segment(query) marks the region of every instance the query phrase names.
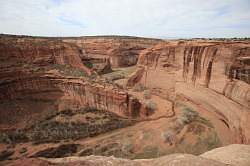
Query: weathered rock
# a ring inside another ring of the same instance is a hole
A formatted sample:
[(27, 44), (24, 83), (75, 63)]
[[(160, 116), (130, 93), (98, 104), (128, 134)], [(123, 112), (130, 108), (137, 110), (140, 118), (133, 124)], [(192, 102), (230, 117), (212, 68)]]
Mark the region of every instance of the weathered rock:
[[(0, 88), (1, 92), (0, 96), (1, 104), (0, 112), (1, 118), (0, 125), (7, 127), (18, 122), (25, 122), (33, 115), (39, 118), (40, 115), (53, 111), (68, 109), (78, 109), (84, 107), (91, 107), (103, 110), (114, 112), (122, 116), (130, 116), (133, 111), (130, 107), (130, 97), (126, 91), (116, 88), (111, 84), (95, 82), (95, 75), (90, 69), (86, 67), (82, 61), (82, 57), (85, 56), (81, 48), (76, 45), (63, 42), (59, 39), (41, 38), (25, 38), (1, 36), (0, 41), (0, 66)], [(100, 72), (105, 73), (111, 70), (110, 60), (108, 60)]]
[(130, 160), (111, 157), (92, 156), (84, 157), (73, 157), (58, 159), (53, 159), (48, 161), (37, 159), (35, 160), (29, 159), (17, 161), (7, 165), (8, 166), (22, 165), (22, 163), (26, 163), (30, 165), (31, 166), (35, 165), (39, 163), (45, 165), (43, 166), (56, 165), (62, 165), (62, 164), (66, 166), (76, 165), (83, 166), (107, 166), (112, 165), (116, 166), (120, 165), (125, 166), (191, 166), (189, 165), (196, 166), (224, 166), (228, 165), (217, 161), (211, 160), (204, 158), (196, 156), (185, 154), (173, 154), (171, 155), (170, 155), (154, 159)]
[(72, 43), (77, 45), (82, 48), (88, 56), (93, 58), (100, 59), (110, 58), (112, 67), (124, 67), (134, 65), (137, 63), (138, 56), (141, 51), (158, 43), (162, 41), (162, 40), (146, 38), (129, 37), (115, 36), (101, 36), (99, 37), (93, 37), (71, 38), (64, 38), (63, 41), (68, 43)]
[(196, 156), (188, 154), (173, 154), (153, 159), (143, 159), (131, 160), (112, 157), (97, 156), (77, 157), (71, 157), (52, 159), (22, 159), (6, 164), (7, 166), (26, 165), (31, 165), (29, 166), (38, 165), (42, 165), (46, 166), (55, 165), (63, 165), (67, 166), (76, 165), (98, 166), (113, 165), (136, 166), (140, 165), (145, 166), (191, 166), (189, 165), (196, 166), (229, 166), (248, 166), (250, 162), (249, 158), (250, 154), (250, 150), (249, 145), (229, 145), (229, 146), (218, 148), (205, 153), (200, 156)]
[(250, 149), (249, 145), (246, 145), (235, 144), (231, 145), (224, 147), (217, 148), (203, 154), (200, 156), (209, 159), (215, 160), (226, 164), (230, 164), (236, 166), (249, 166), (250, 164)]
[[(78, 109), (84, 107), (97, 108), (95, 109), (110, 111), (115, 113), (121, 116), (130, 116), (134, 110), (130, 103), (131, 102), (130, 97), (128, 93), (121, 90), (115, 89), (111, 87), (105, 87), (101, 85), (88, 83), (88, 82), (83, 80), (70, 78), (65, 78), (53, 76), (31, 75), (21, 78), (17, 78), (5, 83), (0, 86), (1, 93), (0, 95), (0, 99), (3, 103), (6, 102), (20, 100), (43, 101), (52, 102), (57, 101), (55, 105), (58, 110), (73, 109)], [(8, 123), (11, 118), (15, 118), (15, 114), (17, 114), (19, 110), (12, 110), (13, 117), (10, 117), (8, 113), (6, 113), (4, 109), (0, 111), (2, 121), (1, 122)], [(34, 112), (30, 111), (30, 114), (38, 113), (42, 113), (42, 109), (38, 112)], [(21, 117), (17, 121), (24, 121)], [(28, 115), (23, 114), (24, 117)], [(4, 119), (9, 120), (5, 122), (5, 121)]]
[(250, 108), (250, 85), (244, 82), (237, 80), (232, 81), (228, 82), (224, 89), (224, 95), (229, 98), (249, 108)]
[(250, 117), (249, 106), (249, 88), (247, 82), (249, 76), (248, 73), (249, 64), (248, 62), (250, 50), (250, 42), (219, 42), (197, 41), (189, 41), (187, 42), (162, 42), (157, 45), (142, 51), (140, 54), (138, 62), (138, 68), (144, 67), (145, 71), (136, 75), (133, 75), (128, 79), (131, 83), (134, 78), (139, 78), (135, 82), (143, 85), (147, 88), (151, 90), (153, 94), (160, 96), (174, 102), (178, 102), (180, 100), (175, 96), (183, 95), (188, 99), (190, 104), (195, 105), (200, 108), (217, 114), (217, 118), (225, 123), (225, 128), (227, 125), (233, 136), (232, 135), (230, 143), (249, 143), (250, 133), (249, 127), (247, 127), (247, 120), (248, 122)]
[(132, 87), (133, 86), (141, 80), (144, 74), (145, 68), (143, 67), (139, 67), (136, 71), (129, 76), (129, 78), (127, 82), (127, 86)]
[[(80, 57), (82, 53), (81, 53), (79, 48), (75, 46), (56, 40), (49, 40), (41, 41), (31, 40), (19, 41), (18, 38), (4, 38), (4, 37), (0, 39), (1, 64), (1, 74), (3, 71), (7, 72), (11, 72), (6, 69), (12, 70), (10, 69), (20, 70), (33, 70), (37, 69), (41, 67), (49, 66), (54, 64), (63, 65), (67, 65), (71, 67), (81, 69), (89, 75), (91, 74), (90, 70), (83, 65)], [(30, 66), (31, 64), (33, 69), (29, 68)]]

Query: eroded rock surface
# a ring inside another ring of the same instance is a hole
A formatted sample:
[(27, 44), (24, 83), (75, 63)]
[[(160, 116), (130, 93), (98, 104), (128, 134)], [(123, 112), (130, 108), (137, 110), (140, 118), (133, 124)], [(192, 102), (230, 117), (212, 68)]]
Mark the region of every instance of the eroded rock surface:
[(237, 166), (246, 166), (250, 165), (250, 150), (249, 145), (244, 145), (234, 144), (224, 147), (222, 147), (214, 149), (201, 155), (202, 157), (214, 160), (219, 161), (223, 163), (229, 164)]
[(216, 149), (203, 154), (200, 156), (196, 156), (188, 154), (173, 154), (153, 159), (133, 160), (123, 159), (111, 157), (92, 156), (84, 157), (70, 157), (45, 160), (43, 159), (23, 159), (15, 161), (6, 162), (7, 166), (25, 165), (29, 164), (30, 166), (37, 165), (42, 165), (46, 166), (55, 165), (62, 165), (69, 166), (73, 165), (101, 166), (112, 165), (116, 166), (120, 165), (127, 166), (136, 166), (140, 165), (145, 166), (191, 166), (189, 165), (196, 166), (228, 166), (249, 166), (249, 161), (250, 151), (249, 145), (232, 145)]
[[(151, 89), (153, 93), (176, 103), (181, 102), (178, 96), (184, 96), (187, 101), (186, 106), (193, 110), (206, 110), (212, 114), (216, 113), (217, 118), (221, 120), (231, 131), (233, 133), (230, 143), (249, 143), (250, 134), (247, 125), (250, 116), (249, 103), (249, 89), (250, 85), (248, 84), (249, 74), (249, 63), (248, 63), (250, 43), (246, 42), (224, 42), (190, 41), (188, 42), (164, 42), (142, 51), (139, 57), (137, 72), (129, 78), (129, 82), (134, 82), (134, 85), (141, 84)], [(139, 72), (142, 67), (140, 66), (144, 66), (145, 70), (143, 73)], [(175, 110), (180, 109), (176, 105)], [(141, 78), (134, 81), (134, 78)]]

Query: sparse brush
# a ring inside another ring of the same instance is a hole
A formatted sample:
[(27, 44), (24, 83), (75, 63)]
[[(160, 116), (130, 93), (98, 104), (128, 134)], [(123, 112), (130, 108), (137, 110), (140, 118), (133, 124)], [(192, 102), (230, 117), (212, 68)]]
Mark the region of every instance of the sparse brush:
[(91, 69), (93, 68), (93, 63), (92, 63), (88, 61), (82, 63), (88, 68)]
[(168, 143), (172, 145), (174, 142), (175, 136), (175, 132), (173, 130), (170, 130), (166, 131), (162, 133), (162, 137), (164, 141), (164, 142)]
[(145, 99), (150, 99), (151, 97), (151, 91), (149, 90), (144, 90), (144, 93), (143, 94)]
[(133, 89), (133, 91), (137, 92), (141, 92), (147, 89), (146, 88), (146, 87), (140, 83), (138, 84), (136, 84)]
[(145, 104), (145, 108), (147, 111), (147, 113), (145, 114), (149, 115), (153, 113), (154, 113), (154, 112), (157, 108), (157, 104), (151, 100), (149, 101)]

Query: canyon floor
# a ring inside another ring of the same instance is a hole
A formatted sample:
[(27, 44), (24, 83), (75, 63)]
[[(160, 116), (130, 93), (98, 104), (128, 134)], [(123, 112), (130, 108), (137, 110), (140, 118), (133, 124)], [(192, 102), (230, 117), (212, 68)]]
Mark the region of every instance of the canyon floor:
[[(154, 39), (131, 37), (117, 37), (111, 36), (68, 38), (47, 38), (1, 35), (0, 42), (0, 165), (111, 165), (161, 165), (235, 165), (250, 166), (250, 128), (248, 124), (250, 117), (250, 41), (186, 40), (175, 40), (169, 41)], [(235, 152), (236, 148), (239, 152), (238, 157)]]

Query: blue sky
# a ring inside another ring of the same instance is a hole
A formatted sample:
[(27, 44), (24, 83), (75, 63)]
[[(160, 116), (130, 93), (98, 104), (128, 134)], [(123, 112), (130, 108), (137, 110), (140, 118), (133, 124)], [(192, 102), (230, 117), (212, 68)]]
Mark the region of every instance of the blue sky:
[(190, 37), (250, 37), (250, 0), (0, 0), (0, 33), (17, 34), (43, 36), (73, 36), (96, 35), (123, 35), (153, 37), (164, 37), (162, 38), (173, 37), (181, 38)]

